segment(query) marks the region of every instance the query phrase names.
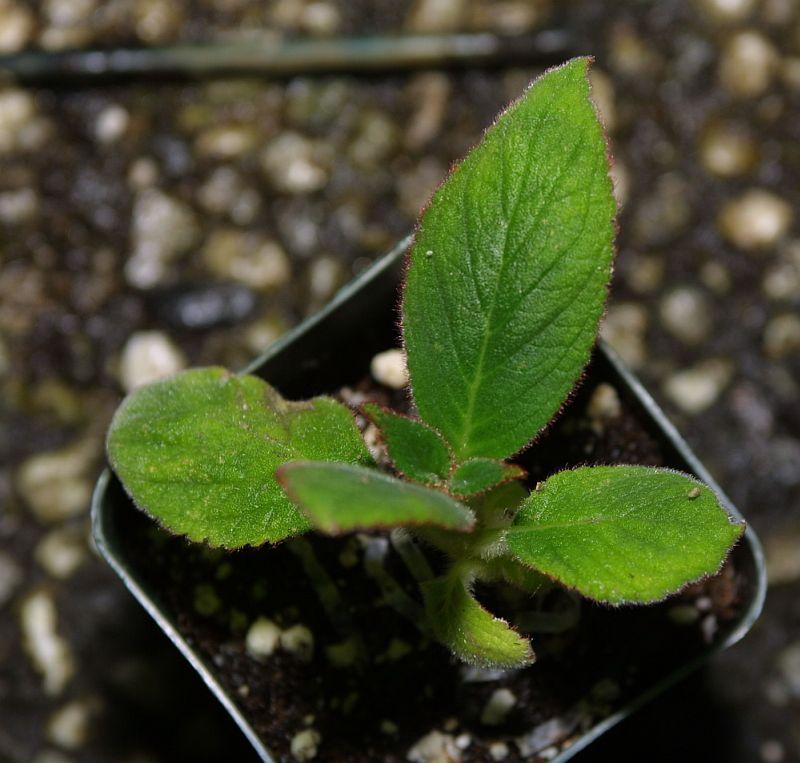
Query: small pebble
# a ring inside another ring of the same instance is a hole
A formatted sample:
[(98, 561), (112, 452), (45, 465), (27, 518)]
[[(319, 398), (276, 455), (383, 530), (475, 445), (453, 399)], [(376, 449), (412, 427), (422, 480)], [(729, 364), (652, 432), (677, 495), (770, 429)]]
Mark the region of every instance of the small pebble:
[(422, 149), (439, 134), (446, 112), (451, 92), (450, 78), (440, 72), (427, 72), (417, 75), (411, 80), (407, 88), (410, 103), (416, 107), (404, 132), (404, 140), (406, 148), (413, 151)]
[(186, 367), (186, 359), (182, 353), (164, 333), (157, 331), (145, 331), (132, 334), (123, 349), (120, 362), (120, 382), (127, 393), (145, 385), (176, 374)]
[(459, 763), (462, 759), (461, 751), (456, 744), (453, 735), (445, 734), (437, 730), (433, 730), (415, 743), (407, 752), (406, 759), (412, 763)]
[(687, 180), (677, 173), (671, 172), (663, 175), (657, 180), (653, 191), (639, 200), (636, 207), (632, 227), (635, 238), (645, 246), (661, 246), (672, 240), (687, 229), (692, 218), (691, 188)]
[(50, 594), (42, 590), (29, 595), (24, 600), (20, 609), (20, 621), (24, 647), (31, 659), (35, 668), (43, 677), (43, 687), (46, 694), (52, 696), (61, 694), (75, 672), (75, 665), (68, 643), (57, 633), (57, 613), (54, 601)]
[(312, 36), (321, 37), (329, 37), (334, 35), (338, 32), (341, 25), (341, 14), (335, 4), (319, 0), (314, 0), (304, 8), (300, 21), (301, 27)]
[(464, 31), (470, 6), (469, 0), (416, 0), (407, 17), (406, 26), (409, 31), (419, 33), (442, 33)]
[(792, 299), (800, 296), (800, 268), (793, 262), (779, 262), (768, 268), (762, 282), (762, 290), (769, 299), (779, 301)]
[(183, 9), (181, 5), (170, 0), (135, 0), (134, 9), (134, 21), (136, 33), (143, 42), (149, 44), (160, 44), (167, 43), (178, 34), (181, 26), (184, 22)]
[(329, 299), (335, 292), (342, 281), (342, 270), (341, 263), (333, 257), (324, 256), (316, 259), (311, 263), (309, 270), (309, 289), (314, 299), (319, 302)]
[(252, 152), (258, 145), (259, 134), (252, 128), (246, 125), (229, 124), (209, 128), (198, 136), (195, 146), (198, 154), (214, 159), (236, 159)]
[(712, 325), (712, 312), (706, 296), (701, 290), (691, 287), (681, 287), (670, 291), (660, 302), (660, 315), (663, 326), (674, 336), (686, 344), (693, 345), (701, 343), (708, 338)]
[(633, 369), (640, 368), (644, 363), (647, 355), (646, 336), (649, 320), (647, 311), (642, 305), (634, 303), (616, 303), (609, 307), (600, 330), (601, 337), (609, 343), (625, 362)]
[(285, 132), (269, 143), (261, 157), (261, 165), (265, 174), (277, 189), (292, 194), (306, 194), (319, 190), (327, 183), (328, 173), (324, 166), (318, 161), (316, 144), (297, 133)]
[(658, 255), (640, 255), (629, 260), (623, 274), (626, 282), (634, 292), (641, 294), (649, 294), (658, 290), (661, 286), (664, 279), (665, 267), (664, 259)]
[(28, 7), (12, 0), (0, 0), (0, 54), (10, 54), (18, 52), (25, 48), (34, 33), (36, 23), (34, 15)]
[(695, 0), (700, 8), (704, 11), (713, 19), (720, 22), (729, 23), (740, 22), (748, 18), (754, 10), (757, 4), (758, 0)]
[(652, 45), (648, 39), (639, 33), (634, 25), (623, 21), (619, 21), (612, 26), (609, 52), (612, 67), (617, 74), (633, 78), (643, 79), (656, 74), (661, 63), (657, 46)]
[(767, 248), (774, 245), (788, 232), (793, 220), (793, 210), (789, 203), (773, 193), (758, 189), (751, 189), (741, 196), (726, 203), (719, 216), (718, 223), (721, 232), (727, 239), (740, 248), (746, 250), (757, 250)]
[(159, 178), (159, 168), (157, 163), (151, 157), (139, 157), (130, 164), (128, 171), (127, 180), (129, 185), (133, 190), (140, 191), (155, 185)]
[(88, 547), (85, 539), (81, 533), (72, 528), (60, 528), (51, 531), (39, 542), (35, 549), (34, 554), (36, 561), (48, 574), (57, 579), (66, 580), (85, 562), (88, 552)]
[(782, 682), (791, 697), (796, 699), (800, 697), (800, 641), (795, 641), (784, 648), (778, 653), (775, 664)]
[(9, 153), (23, 149), (22, 133), (35, 119), (37, 115), (36, 105), (32, 95), (26, 91), (15, 89), (7, 88), (0, 91), (0, 154)]
[(40, 201), (35, 188), (24, 188), (17, 190), (0, 193), (0, 221), (10, 225), (17, 225), (33, 220), (39, 211)]
[(572, 732), (577, 722), (571, 718), (555, 717), (537, 726), (529, 733), (515, 739), (520, 753), (523, 757), (540, 754), (546, 749), (566, 738)]
[(62, 449), (36, 454), (24, 461), (18, 470), (16, 483), (21, 496), (40, 522), (50, 524), (87, 512), (90, 504), (94, 473), (92, 471), (101, 452), (101, 443), (91, 439), (82, 439)]
[(305, 729), (294, 736), (290, 743), (290, 751), (295, 760), (302, 761), (306, 761), (315, 758), (318, 752), (322, 737), (320, 733), (314, 729)]
[(712, 359), (702, 362), (689, 369), (677, 372), (668, 377), (664, 386), (665, 393), (675, 404), (688, 414), (695, 415), (711, 407), (716, 401), (731, 379), (732, 371), (730, 363), (724, 360), (716, 359)]
[(719, 625), (716, 616), (713, 614), (709, 614), (701, 619), (700, 630), (704, 640), (708, 644), (712, 644), (717, 633)]
[(795, 313), (787, 313), (771, 318), (764, 331), (763, 345), (765, 355), (772, 360), (778, 360), (800, 352), (800, 317)]
[(705, 132), (700, 147), (700, 154), (703, 165), (710, 172), (722, 178), (733, 178), (745, 174), (755, 166), (758, 158), (758, 150), (752, 135), (741, 125), (730, 123), (722, 123), (714, 125)]
[(247, 632), (245, 639), (246, 650), (249, 655), (255, 659), (262, 660), (272, 655), (280, 643), (281, 635), (281, 628), (271, 620), (265, 617), (259, 617), (250, 627)]
[(222, 229), (214, 232), (209, 238), (203, 250), (203, 259), (210, 272), (219, 277), (231, 279), (256, 290), (269, 290), (278, 288), (288, 283), (291, 277), (291, 265), (285, 252), (277, 241), (256, 234), (230, 229)]
[(52, 743), (62, 748), (70, 750), (77, 750), (85, 744), (88, 735), (89, 727), (90, 709), (87, 702), (76, 700), (68, 703), (57, 710), (50, 718), (47, 725), (47, 736)]
[(266, 316), (248, 325), (245, 329), (243, 338), (248, 349), (253, 353), (258, 354), (262, 353), (280, 337), (286, 331), (286, 326), (278, 317)]
[(216, 168), (206, 182), (199, 187), (197, 195), (199, 203), (208, 211), (218, 214), (226, 214), (236, 225), (248, 225), (254, 221), (261, 207), (261, 196), (255, 188), (246, 184), (242, 176), (232, 167), (224, 166)]
[(136, 288), (151, 288), (164, 280), (169, 264), (194, 245), (199, 235), (199, 226), (193, 210), (185, 203), (154, 188), (146, 188), (138, 193), (134, 204), (131, 225), (132, 252), (124, 268), (128, 282)]
[(506, 759), (510, 753), (510, 750), (507, 744), (503, 742), (494, 742), (489, 745), (489, 755), (493, 761), (501, 761)]
[(378, 354), (373, 357), (370, 366), (371, 374), (376, 382), (390, 388), (399, 390), (404, 388), (409, 384), (409, 380), (404, 351), (397, 349), (391, 349)]
[(780, 741), (773, 739), (768, 739), (761, 744), (760, 751), (760, 757), (763, 763), (783, 763), (786, 757), (785, 749), (783, 745)]
[(502, 688), (496, 690), (492, 693), (483, 709), (481, 716), (481, 723), (485, 725), (494, 726), (503, 724), (506, 720), (508, 715), (517, 703), (517, 697), (513, 692), (506, 688)]
[(388, 115), (380, 111), (370, 110), (362, 115), (358, 129), (348, 149), (348, 156), (355, 165), (363, 169), (374, 169), (389, 162), (392, 154), (397, 144), (397, 131), (394, 123)]
[(757, 97), (764, 94), (770, 86), (780, 57), (771, 42), (758, 32), (748, 30), (739, 32), (732, 36), (722, 50), (719, 65), (719, 80), (723, 87), (734, 96), (745, 98)]
[(764, 542), (767, 567), (767, 575), (770, 586), (792, 583), (800, 579), (800, 528), (793, 528), (771, 533), (765, 537)]
[(313, 634), (307, 626), (301, 624), (297, 624), (283, 631), (280, 635), (280, 643), (283, 649), (293, 654), (302, 661), (306, 662), (310, 662), (313, 657), (314, 651), (314, 639)]
[(126, 109), (118, 105), (112, 105), (107, 107), (98, 115), (95, 127), (95, 134), (97, 138), (101, 143), (108, 144), (114, 143), (124, 136), (130, 122), (130, 117)]

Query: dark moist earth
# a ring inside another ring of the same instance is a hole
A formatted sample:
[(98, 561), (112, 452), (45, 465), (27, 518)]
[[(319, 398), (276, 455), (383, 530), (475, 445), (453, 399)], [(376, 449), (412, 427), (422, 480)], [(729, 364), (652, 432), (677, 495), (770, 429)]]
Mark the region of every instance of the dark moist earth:
[[(527, 670), (502, 672), (471, 669), (456, 663), (443, 647), (424, 638), (413, 624), (385, 605), (374, 581), (364, 572), (363, 557), (366, 536), (310, 540), (317, 560), (332, 578), (342, 597), (346, 623), (332, 624), (290, 543), (275, 549), (246, 550), (227, 556), (168, 537), (142, 517), (130, 514), (133, 568), (162, 593), (166, 607), (189, 643), (195, 646), (270, 750), (281, 760), (302, 759), (302, 745), (316, 746), (319, 761), (429, 761), (548, 760), (593, 725), (720, 639), (737, 615), (744, 583), (736, 569), (735, 553), (719, 575), (655, 607), (613, 609), (578, 601), (557, 589), (535, 604), (511, 591), (478, 591), (489, 608), (514, 622), (515, 614), (535, 608), (554, 617), (579, 607), (579, 624), (557, 634), (531, 633), (538, 661)], [(584, 463), (632, 463), (670, 466), (657, 440), (648, 432), (632, 406), (590, 371), (589, 379), (551, 431), (521, 457), (532, 484), (558, 469)], [(313, 657), (280, 648), (259, 661), (248, 654), (245, 643), (247, 626), (261, 616), (287, 629), (301, 624), (313, 634)], [(357, 388), (343, 390), (342, 399), (356, 405), (368, 399), (408, 408), (403, 393), (386, 393), (367, 378)], [(330, 651), (338, 652), (356, 636), (364, 640), (367, 658), (360, 664), (337, 664)], [(482, 722), (493, 695), (495, 704), (511, 696), (507, 715), (497, 724)], [(414, 594), (396, 557), (388, 555), (386, 568)]]

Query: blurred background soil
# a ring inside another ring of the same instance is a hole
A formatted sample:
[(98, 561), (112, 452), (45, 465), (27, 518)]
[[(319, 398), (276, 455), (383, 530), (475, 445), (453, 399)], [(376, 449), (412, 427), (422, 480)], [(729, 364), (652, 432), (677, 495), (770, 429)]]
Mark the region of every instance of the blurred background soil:
[[(102, 466), (103, 433), (122, 394), (144, 382), (193, 364), (243, 365), (404, 236), (449, 165), (475, 142), (498, 110), (550, 61), (506, 62), (500, 67), (364, 75), (209, 79), (191, 83), (141, 78), (118, 84), (0, 86), (0, 761), (46, 763), (250, 760), (249, 753), (202, 686), (91, 548), (88, 513), (91, 488)], [(350, 34), (475, 31), (520, 35), (552, 27), (570, 30), (573, 52), (594, 54), (593, 89), (611, 135), (616, 190), (622, 207), (619, 254), (604, 334), (644, 381), (766, 543), (771, 587), (764, 616), (749, 637), (694, 678), (600, 742), (585, 760), (800, 761), (800, 147), (800, 0), (676, 0), (644, 1), (450, 0), (0, 0), (0, 53), (295, 36), (327, 38)]]

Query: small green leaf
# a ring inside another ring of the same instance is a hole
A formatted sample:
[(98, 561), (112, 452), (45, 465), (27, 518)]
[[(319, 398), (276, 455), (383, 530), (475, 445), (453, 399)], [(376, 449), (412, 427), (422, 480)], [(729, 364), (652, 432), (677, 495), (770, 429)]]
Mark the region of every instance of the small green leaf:
[(500, 484), (524, 477), (526, 472), (518, 466), (490, 459), (478, 458), (473, 458), (459, 465), (450, 478), (449, 487), (451, 493), (460, 497), (464, 497), (481, 493)]
[(551, 476), (525, 501), (507, 535), (508, 547), (522, 562), (593, 599), (614, 604), (655, 602), (696, 580), (718, 571), (728, 552), (745, 528), (731, 520), (709, 488), (684, 474), (640, 466), (582, 467)]
[(107, 446), (110, 463), (136, 504), (172, 531), (209, 544), (231, 548), (279, 541), (309, 529), (308, 523), (287, 498), (275, 478), (276, 467), (297, 457), (368, 464), (371, 460), (350, 410), (328, 397), (301, 403), (288, 402), (257, 376), (236, 376), (221, 368), (193, 369), (138, 390), (125, 399), (114, 417), (108, 436)]
[(372, 469), (320, 462), (300, 461), (286, 464), (278, 470), (278, 478), (288, 494), (316, 528), (331, 535), (364, 529), (414, 525), (431, 525), (463, 532), (472, 530), (475, 520), (471, 510), (443, 493), (418, 485), (402, 481)]
[(522, 448), (549, 422), (572, 389), (589, 358), (603, 310), (613, 254), (615, 204), (608, 172), (605, 135), (589, 97), (588, 59), (576, 59), (544, 75), (488, 129), (483, 140), (440, 187), (423, 216), (411, 252), (403, 306), (404, 335), (412, 386), (420, 415), (446, 438), (459, 461), (476, 456), (503, 459)]
[(458, 658), (470, 664), (488, 667), (511, 668), (522, 667), (534, 662), (534, 656), (529, 642), (503, 620), (492, 615), (479, 604), (458, 576), (449, 575), (421, 584), (427, 619), (437, 639), (450, 649)]
[(376, 404), (366, 404), (363, 411), (378, 427), (384, 436), (390, 457), (398, 471), (410, 479), (425, 484), (436, 484), (447, 478), (451, 464), (451, 456), (447, 445), (438, 433), (423, 422), (393, 412)]

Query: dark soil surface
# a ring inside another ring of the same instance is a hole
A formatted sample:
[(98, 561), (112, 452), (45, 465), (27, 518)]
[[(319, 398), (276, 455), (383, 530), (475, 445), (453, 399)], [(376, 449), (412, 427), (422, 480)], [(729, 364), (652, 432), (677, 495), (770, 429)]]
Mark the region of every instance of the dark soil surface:
[[(533, 602), (516, 592), (480, 591), (490, 608), (510, 620), (530, 608), (550, 614), (579, 605), (579, 623), (558, 633), (531, 633), (538, 662), (523, 671), (475, 671), (458, 664), (441, 645), (432, 643), (382, 599), (380, 590), (364, 569), (365, 536), (312, 540), (313, 553), (338, 588), (348, 623), (331, 623), (291, 545), (226, 554), (211, 552), (167, 536), (136, 512), (130, 511), (118, 532), (131, 543), (128, 559), (131, 569), (164, 602), (167, 614), (240, 707), (268, 749), (281, 760), (290, 761), (292, 740), (303, 731), (317, 733), (318, 759), (336, 763), (379, 760), (394, 763), (414, 758), (415, 745), (433, 733), (458, 748), (462, 763), (492, 759), (490, 751), (506, 750), (504, 761), (546, 760), (589, 728), (709, 648), (736, 622), (748, 585), (736, 572), (737, 551), (718, 576), (654, 607), (614, 609), (577, 601), (557, 590)], [(591, 367), (586, 382), (555, 425), (519, 459), (534, 483), (559, 469), (575, 465), (618, 462), (679, 467), (662, 447), (656, 431), (626, 399), (609, 419), (586, 413), (603, 375)], [(265, 616), (285, 629), (301, 623), (313, 633), (314, 655), (308, 660), (280, 649), (260, 661), (246, 652), (246, 625)], [(368, 378), (343, 394), (344, 400), (370, 400), (407, 408), (405, 396), (381, 388)], [(515, 703), (499, 726), (482, 724), (483, 709), (497, 690), (510, 690)], [(363, 662), (343, 667), (331, 662), (328, 650), (356, 637), (366, 645)], [(414, 596), (414, 587), (396, 557), (389, 556), (385, 566)]]

